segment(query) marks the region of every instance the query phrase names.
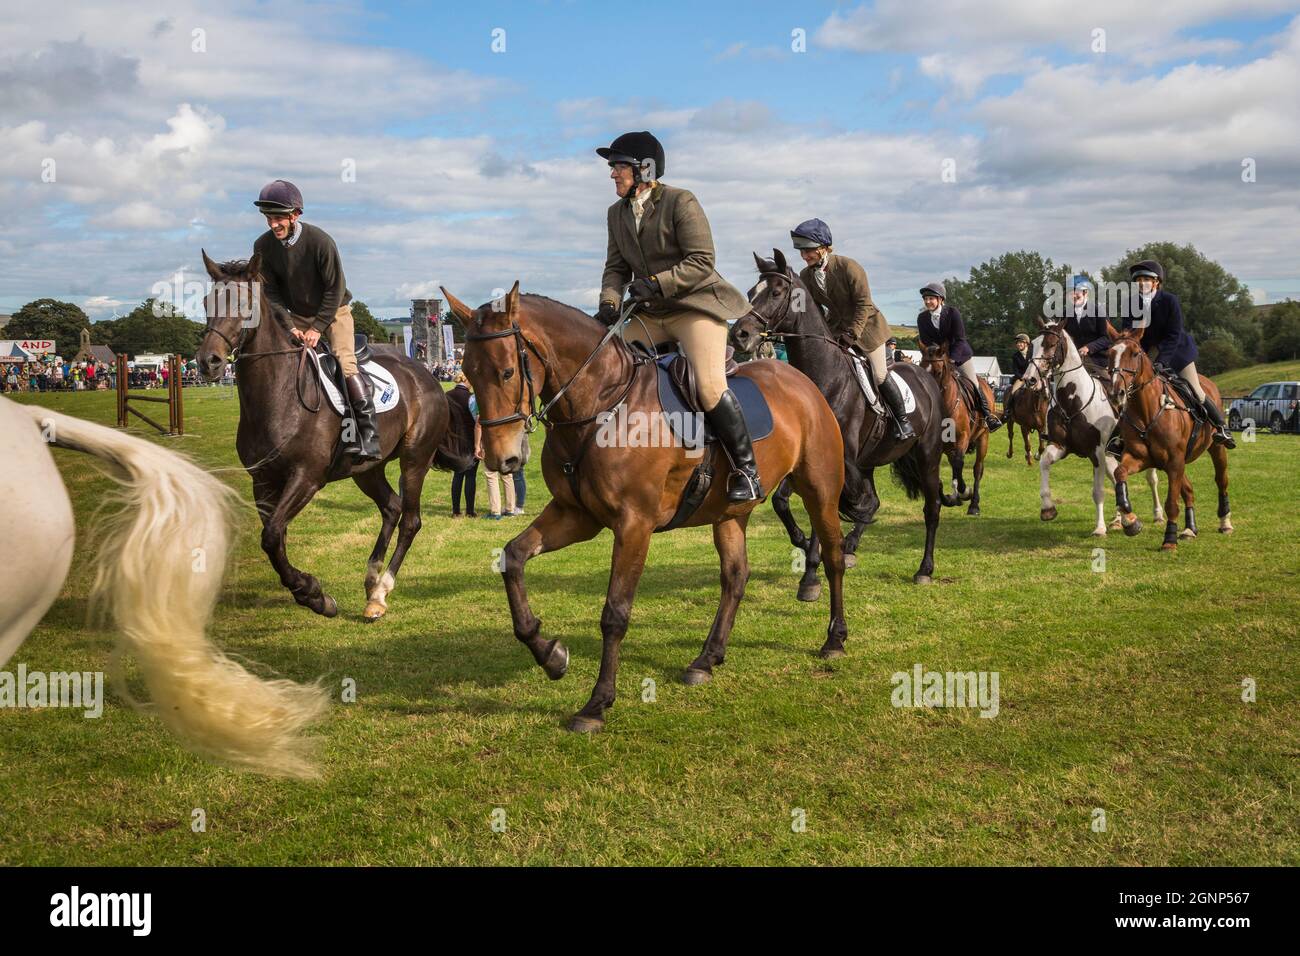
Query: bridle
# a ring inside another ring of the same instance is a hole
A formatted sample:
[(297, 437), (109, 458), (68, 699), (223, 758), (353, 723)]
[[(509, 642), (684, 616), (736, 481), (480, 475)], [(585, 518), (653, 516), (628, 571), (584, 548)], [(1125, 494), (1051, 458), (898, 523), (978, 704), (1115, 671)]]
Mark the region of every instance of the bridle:
[[(1049, 387), (1050, 405), (1057, 410), (1064, 419), (1064, 426), (1068, 428), (1073, 419), (1084, 412), (1094, 401), (1097, 391), (1097, 383), (1095, 377), (1086, 371), (1082, 355), (1078, 365), (1068, 368), (1060, 368), (1055, 359), (1060, 356), (1060, 365), (1064, 364), (1064, 356), (1069, 353), (1065, 343), (1065, 330), (1058, 327), (1050, 330), (1057, 340), (1056, 345), (1050, 358), (1045, 355), (1031, 360), (1039, 375)], [(1057, 396), (1058, 387), (1057, 382), (1067, 374), (1083, 369), (1092, 386), (1092, 390), (1087, 400), (1081, 400), (1078, 408), (1072, 412), (1067, 411)]]
[[(1170, 405), (1162, 399), (1157, 410), (1144, 427), (1138, 427), (1137, 423), (1129, 414), (1130, 400), (1143, 389), (1154, 382), (1159, 384), (1160, 380), (1153, 366), (1151, 377), (1143, 382), (1138, 380), (1143, 371), (1141, 360), (1137, 368), (1131, 369), (1116, 367), (1114, 371), (1125, 383), (1120, 393), (1124, 396), (1124, 406), (1119, 416), (1121, 420), (1127, 419), (1137, 432), (1140, 439), (1145, 441), (1153, 425)], [(1163, 386), (1160, 391), (1163, 397), (1167, 386)], [(1135, 346), (1136, 351), (1141, 346)]]
[[(752, 317), (759, 326), (762, 338), (766, 340), (773, 339), (800, 338), (819, 339), (829, 343), (842, 351), (848, 351), (837, 341), (829, 336), (818, 333), (805, 333), (780, 330), (780, 324), (790, 317), (795, 283), (793, 274), (788, 271), (784, 273), (774, 270), (759, 270), (759, 279), (780, 279), (785, 281), (787, 285), (785, 296), (780, 308), (770, 316), (765, 315), (752, 306), (746, 317)], [(777, 328), (772, 328), (775, 321)]]
[(467, 333), (466, 342), (487, 341), (509, 337), (513, 339), (519, 374), (518, 392), (513, 413), (493, 419), (480, 419), (479, 424), (483, 429), (522, 421), (525, 432), (531, 434), (539, 422), (548, 428), (588, 424), (616, 408), (626, 399), (635, 382), (638, 369), (646, 361), (629, 350), (632, 366), (628, 381), (615, 401), (607, 407), (581, 419), (557, 420), (550, 418), (549, 413), (606, 344), (639, 307), (635, 301), (629, 301), (623, 310), (618, 321), (611, 325), (597, 345), (553, 397), (537, 411), (535, 407), (539, 396), (532, 375), (528, 353), (532, 352), (541, 364), (548, 379), (552, 378), (552, 368), (539, 348), (526, 337), (517, 321), (512, 320), (510, 327), (495, 332)]

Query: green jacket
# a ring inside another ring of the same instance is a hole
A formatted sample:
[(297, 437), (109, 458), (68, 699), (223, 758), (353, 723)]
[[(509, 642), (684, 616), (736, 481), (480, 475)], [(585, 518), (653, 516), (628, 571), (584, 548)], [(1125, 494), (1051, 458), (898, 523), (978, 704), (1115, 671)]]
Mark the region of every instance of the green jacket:
[(635, 277), (653, 276), (658, 282), (664, 296), (649, 300), (643, 308), (648, 315), (663, 315), (683, 311), (695, 311), (724, 322), (747, 314), (751, 308), (745, 296), (715, 271), (715, 250), (708, 221), (695, 196), (687, 190), (656, 183), (644, 209), (639, 234), (630, 200), (622, 199), (610, 206), (607, 214), (608, 248), (600, 298), (601, 303), (620, 304), (625, 287)]
[(845, 331), (852, 331), (855, 335), (860, 349), (869, 352), (883, 345), (889, 337), (889, 328), (886, 318), (873, 302), (865, 270), (855, 260), (832, 253), (826, 268), (826, 287), (824, 292), (818, 285), (811, 267), (804, 268), (799, 276), (808, 288), (815, 302), (823, 309), (832, 335), (836, 336)]

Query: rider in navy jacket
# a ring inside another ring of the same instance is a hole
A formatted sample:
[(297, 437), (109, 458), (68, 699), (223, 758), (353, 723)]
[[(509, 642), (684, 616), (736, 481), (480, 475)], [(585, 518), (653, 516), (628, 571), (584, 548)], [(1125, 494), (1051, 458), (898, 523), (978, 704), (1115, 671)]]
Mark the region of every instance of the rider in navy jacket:
[[(1130, 267), (1131, 278), (1138, 284), (1139, 294), (1147, 315), (1147, 323), (1139, 343), (1153, 360), (1176, 372), (1188, 383), (1216, 430), (1213, 441), (1231, 448), (1235, 447), (1235, 442), (1226, 427), (1221, 408), (1204, 394), (1195, 365), (1198, 354), (1197, 346), (1185, 327), (1181, 306), (1177, 296), (1162, 288), (1164, 272), (1160, 264), (1153, 260), (1145, 260)], [(1135, 317), (1130, 316), (1123, 319), (1123, 330), (1141, 326)]]
[(1110, 342), (1107, 332), (1107, 317), (1103, 306), (1100, 302), (1092, 303), (1089, 283), (1085, 275), (1074, 276), (1072, 292), (1073, 306), (1066, 318), (1065, 330), (1082, 356), (1097, 365), (1105, 365)]
[(973, 351), (967, 339), (963, 321), (957, 307), (946, 304), (946, 289), (942, 282), (933, 282), (920, 289), (926, 307), (917, 317), (918, 338), (923, 346), (947, 345), (949, 358), (965, 378), (973, 384), (983, 417), (990, 432), (998, 429), (1002, 423), (993, 413), (980, 385), (973, 361)]

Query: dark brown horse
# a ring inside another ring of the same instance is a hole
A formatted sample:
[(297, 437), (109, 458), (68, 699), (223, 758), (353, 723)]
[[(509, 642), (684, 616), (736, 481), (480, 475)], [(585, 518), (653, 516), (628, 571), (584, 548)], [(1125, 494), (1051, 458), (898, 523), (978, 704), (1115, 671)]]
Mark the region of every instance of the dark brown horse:
[[(515, 634), (550, 678), (559, 680), (567, 671), (568, 651), (557, 639), (546, 640), (526, 596), (523, 572), (528, 559), (593, 538), (604, 527), (614, 531), (614, 545), (606, 601), (600, 620), (603, 648), (599, 676), (588, 702), (569, 722), (569, 730), (598, 731), (615, 699), (619, 652), (653, 532), (671, 520), (699, 458), (684, 447), (629, 447), (633, 442), (595, 440), (606, 412), (647, 416), (659, 414), (655, 369), (584, 312), (540, 296), (518, 294), (518, 282), (505, 298), (473, 310), (442, 289), (450, 307), (467, 329), (464, 369), (477, 394), (486, 467), (508, 474), (522, 469), (529, 454), (525, 436), (539, 419), (547, 428), (541, 471), (553, 498), (527, 528), (505, 546), (501, 564)], [(837, 503), (844, 480), (840, 429), (816, 386), (794, 368), (775, 360), (746, 363), (740, 374), (753, 380), (769, 400), (774, 422), (770, 436), (754, 444), (763, 487), (774, 488), (790, 474), (822, 540), (830, 587), (830, 622), (822, 657), (842, 657), (847, 630), (843, 608), (843, 555)], [(710, 525), (721, 562), (722, 599), (703, 649), (683, 674), (686, 684), (706, 683), (722, 660), (748, 576), (746, 525), (757, 502), (729, 503), (725, 497), (727, 458), (714, 447), (715, 476), (708, 493), (686, 526)]]
[[(942, 437), (944, 451), (949, 460), (952, 471), (953, 495), (944, 495), (943, 504), (951, 507), (969, 499), (968, 515), (980, 515), (980, 488), (990, 436), (983, 417), (977, 408), (971, 404), (959, 382), (960, 374), (949, 357), (947, 343), (936, 346), (927, 346), (923, 352), (921, 365), (935, 376), (940, 388), (945, 419)], [(976, 454), (973, 470), (973, 486), (968, 493), (964, 478), (964, 457), (973, 448)], [(983, 390), (989, 409), (993, 408), (994, 396), (987, 382), (980, 378), (979, 387)]]
[[(1044, 445), (1043, 435), (1047, 428), (1048, 399), (1045, 388), (1038, 384), (1032, 386), (1025, 384), (1010, 395), (1004, 407), (1009, 443), (1007, 458), (1014, 457), (1014, 433), (1016, 424), (1020, 425), (1027, 466), (1032, 466), (1034, 458), (1041, 458)], [(1037, 453), (1031, 455), (1029, 436), (1031, 431), (1038, 433)]]
[[(1150, 466), (1164, 471), (1168, 479), (1165, 508), (1166, 524), (1162, 550), (1175, 551), (1179, 537), (1177, 522), (1180, 498), (1186, 511), (1183, 538), (1196, 538), (1193, 489), (1184, 468), (1208, 449), (1213, 462), (1219, 494), (1218, 513), (1221, 533), (1231, 533), (1227, 448), (1213, 442), (1213, 425), (1193, 419), (1182, 396), (1156, 374), (1151, 361), (1141, 346), (1141, 329), (1120, 333), (1108, 324), (1108, 333), (1113, 343), (1109, 353), (1112, 398), (1119, 415), (1118, 426), (1123, 440), (1123, 453), (1114, 473), (1116, 498), (1125, 535), (1137, 535), (1143, 527), (1130, 506), (1126, 477)], [(1208, 400), (1221, 403), (1219, 390), (1211, 380), (1200, 375), (1200, 384)]]
[[(449, 405), (441, 386), (427, 368), (403, 356), (385, 352), (375, 358), (397, 381), (401, 397), (396, 407), (377, 416), (382, 460), (354, 464), (348, 456), (335, 457), (341, 422), (315, 380), (304, 345), (290, 334), (287, 316), (275, 309), (260, 291), (257, 254), (250, 261), (214, 262), (203, 252), (203, 261), (215, 285), (207, 300), (208, 323), (197, 356), (200, 371), (208, 381), (218, 381), (232, 352), (237, 366), (236, 383), (241, 404), (236, 451), (253, 481), (254, 495), (263, 524), (261, 544), (284, 585), (299, 604), (327, 617), (337, 615), (337, 604), (315, 577), (292, 566), (286, 555), (286, 526), (325, 484), (349, 477), (378, 506), (383, 524), (367, 564), (365, 621), (382, 618), (400, 566), (421, 526), (420, 495), (426, 474), (432, 464), (450, 470), (467, 467), (472, 458), (472, 423), (461, 421), (451, 428)], [(400, 494), (394, 491), (385, 475), (385, 464), (395, 458), (401, 463)], [(383, 564), (394, 528), (398, 529), (397, 544), (386, 569)], [(246, 306), (257, 303), (255, 313)]]

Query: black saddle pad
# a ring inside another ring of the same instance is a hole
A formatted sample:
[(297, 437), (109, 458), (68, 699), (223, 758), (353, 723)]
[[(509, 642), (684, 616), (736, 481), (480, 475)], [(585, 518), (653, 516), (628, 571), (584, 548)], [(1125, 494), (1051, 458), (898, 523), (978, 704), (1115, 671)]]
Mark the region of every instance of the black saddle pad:
[(1158, 376), (1182, 399), (1193, 419), (1198, 420), (1205, 420), (1204, 412), (1189, 383), (1180, 375), (1160, 365), (1157, 369)]
[[(684, 434), (683, 424), (695, 414), (693, 403), (688, 403), (679, 392), (667, 368), (678, 355), (674, 353), (660, 356), (656, 361), (657, 383), (659, 400), (674, 433), (686, 444), (699, 441), (699, 436), (695, 434)], [(727, 385), (735, 394), (742, 408), (752, 441), (758, 441), (769, 436), (773, 429), (773, 420), (770, 408), (763, 393), (751, 379), (737, 375), (728, 375)], [(705, 419), (704, 440), (706, 444), (714, 442), (716, 437)]]

